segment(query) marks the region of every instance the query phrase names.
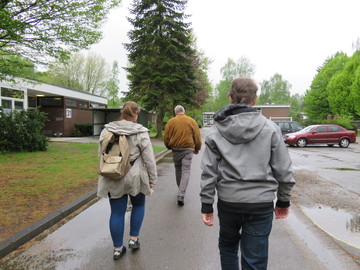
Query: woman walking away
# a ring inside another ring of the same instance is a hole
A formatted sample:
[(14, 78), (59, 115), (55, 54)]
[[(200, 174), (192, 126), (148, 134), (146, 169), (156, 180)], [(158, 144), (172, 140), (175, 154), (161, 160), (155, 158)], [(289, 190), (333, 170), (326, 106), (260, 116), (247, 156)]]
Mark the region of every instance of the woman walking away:
[[(137, 250), (140, 246), (139, 235), (145, 212), (145, 195), (150, 195), (154, 187), (157, 178), (156, 163), (149, 135), (149, 130), (137, 122), (138, 116), (140, 111), (139, 106), (134, 102), (130, 101), (125, 103), (121, 112), (120, 120), (106, 124), (100, 135), (100, 150), (105, 137), (111, 132), (117, 135), (125, 135), (130, 148), (130, 163), (132, 167), (122, 179), (115, 180), (99, 175), (98, 184), (98, 196), (104, 198), (109, 198), (111, 212), (109, 225), (114, 247), (114, 251), (113, 256), (114, 260), (120, 259), (127, 250), (123, 243), (123, 239), (125, 219), (125, 214), (129, 197), (132, 205), (130, 221), (130, 238), (128, 244), (129, 249)], [(99, 149), (99, 158), (101, 154)]]

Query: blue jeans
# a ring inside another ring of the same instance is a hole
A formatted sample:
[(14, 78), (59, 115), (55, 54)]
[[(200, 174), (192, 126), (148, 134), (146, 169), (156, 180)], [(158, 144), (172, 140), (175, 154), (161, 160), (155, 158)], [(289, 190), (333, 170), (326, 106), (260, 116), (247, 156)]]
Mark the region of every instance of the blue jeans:
[(273, 213), (261, 214), (254, 215), (250, 214), (242, 214), (227, 212), (218, 208), (218, 214), (220, 223), (219, 246), (222, 270), (239, 270), (239, 260), (238, 253), (240, 244), (241, 256), (241, 265), (243, 270), (263, 270), (267, 269), (268, 255), (268, 240), (272, 227)]
[(145, 195), (140, 192), (137, 196), (125, 195), (120, 198), (116, 199), (110, 199), (111, 212), (109, 225), (110, 227), (110, 231), (114, 246), (115, 247), (121, 247), (123, 244), (123, 239), (125, 218), (126, 208), (127, 210), (128, 196), (129, 196), (132, 204), (132, 208), (130, 220), (130, 236), (138, 237), (139, 235), (145, 212)]

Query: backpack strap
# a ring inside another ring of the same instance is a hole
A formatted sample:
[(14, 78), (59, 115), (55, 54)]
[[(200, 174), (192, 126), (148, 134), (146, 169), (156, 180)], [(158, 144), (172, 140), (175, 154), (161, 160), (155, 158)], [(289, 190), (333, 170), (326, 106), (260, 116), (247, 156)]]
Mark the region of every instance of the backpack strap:
[(133, 165), (136, 161), (141, 155), (141, 153), (142, 153), (140, 148), (139, 147), (140, 154), (132, 161), (130, 161), (130, 165), (133, 166)]
[[(114, 134), (111, 132), (110, 132), (106, 134), (102, 142), (101, 143), (101, 152), (102, 154), (106, 152), (107, 149), (112, 149), (111, 148), (110, 146), (110, 148), (108, 146), (111, 141), (113, 138)], [(111, 146), (113, 146), (112, 145), (114, 142), (114, 140), (113, 140)]]
[(107, 155), (110, 151), (113, 145), (117, 142), (119, 142), (119, 136), (114, 134), (113, 135), (108, 144), (105, 150), (105, 152)]

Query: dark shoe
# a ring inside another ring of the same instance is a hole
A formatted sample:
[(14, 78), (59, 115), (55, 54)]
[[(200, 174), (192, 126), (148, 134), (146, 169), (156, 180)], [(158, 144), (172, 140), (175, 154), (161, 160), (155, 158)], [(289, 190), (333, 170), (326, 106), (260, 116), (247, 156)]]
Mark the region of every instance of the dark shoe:
[(128, 247), (131, 249), (135, 250), (140, 248), (140, 245), (139, 238), (135, 240), (134, 239), (130, 239), (128, 243)]
[(178, 196), (178, 198), (177, 202), (179, 206), (183, 206), (184, 204), (184, 197)]
[(113, 259), (115, 260), (119, 260), (126, 252), (126, 247), (124, 246), (121, 248), (123, 249), (117, 250), (114, 249)]

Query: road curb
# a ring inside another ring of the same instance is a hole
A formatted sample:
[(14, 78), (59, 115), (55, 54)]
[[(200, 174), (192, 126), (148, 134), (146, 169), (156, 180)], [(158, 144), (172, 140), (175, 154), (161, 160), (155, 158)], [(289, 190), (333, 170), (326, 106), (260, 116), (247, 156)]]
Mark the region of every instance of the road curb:
[(295, 206), (303, 216), (307, 218), (314, 226), (330, 238), (331, 238), (333, 242), (337, 244), (340, 247), (352, 257), (357, 259), (357, 263), (359, 263), (360, 253), (360, 249), (357, 247), (337, 237), (325, 229), (320, 225), (309, 215), (304, 211), (302, 206), (297, 202), (292, 200), (293, 206)]
[[(14, 234), (0, 243), (0, 259), (4, 257), (21, 246), (60, 221), (74, 212), (84, 205), (88, 203), (92, 200), (96, 198), (97, 194), (97, 188), (93, 189), (93, 190), (72, 202), (65, 206), (49, 214), (42, 219), (31, 224), (30, 225)], [(168, 150), (165, 150), (156, 154), (155, 156), (156, 164), (164, 157), (172, 151)]]

